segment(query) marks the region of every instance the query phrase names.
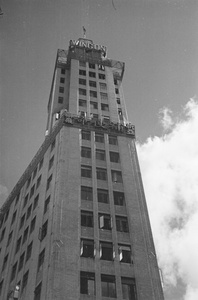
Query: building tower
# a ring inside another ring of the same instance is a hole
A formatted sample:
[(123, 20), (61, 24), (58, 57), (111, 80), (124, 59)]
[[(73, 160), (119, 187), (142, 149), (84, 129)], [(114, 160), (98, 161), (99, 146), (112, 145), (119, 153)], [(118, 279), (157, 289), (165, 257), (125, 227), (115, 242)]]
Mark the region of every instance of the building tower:
[(48, 107), (48, 116), (45, 140), (1, 209), (0, 224), (0, 299), (47, 300), (107, 299), (111, 298), (137, 300), (160, 300), (164, 299), (147, 209), (135, 145), (135, 129), (128, 121), (122, 89), (122, 81), (125, 63), (106, 58), (106, 47), (96, 44), (84, 37), (70, 43), (68, 51), (58, 49)]

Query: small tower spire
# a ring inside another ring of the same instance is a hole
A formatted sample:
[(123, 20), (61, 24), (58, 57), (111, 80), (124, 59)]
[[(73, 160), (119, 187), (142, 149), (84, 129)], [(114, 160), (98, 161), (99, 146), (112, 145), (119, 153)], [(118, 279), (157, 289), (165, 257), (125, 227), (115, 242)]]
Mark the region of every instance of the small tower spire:
[(83, 38), (86, 38), (86, 30), (84, 26), (82, 27), (83, 29)]

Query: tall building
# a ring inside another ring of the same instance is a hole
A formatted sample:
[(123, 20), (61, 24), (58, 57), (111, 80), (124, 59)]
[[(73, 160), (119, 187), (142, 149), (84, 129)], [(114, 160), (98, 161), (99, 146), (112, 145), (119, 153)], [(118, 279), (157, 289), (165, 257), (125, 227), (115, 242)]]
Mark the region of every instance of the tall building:
[(164, 299), (144, 193), (135, 145), (135, 130), (128, 120), (122, 89), (122, 81), (124, 70), (124, 63), (107, 58), (106, 47), (94, 44), (91, 40), (81, 37), (78, 41), (70, 41), (69, 50), (58, 50), (48, 105), (48, 116), (45, 140), (26, 170), (1, 208), (0, 223), (0, 299), (46, 300), (107, 299), (112, 298), (138, 300), (160, 300)]

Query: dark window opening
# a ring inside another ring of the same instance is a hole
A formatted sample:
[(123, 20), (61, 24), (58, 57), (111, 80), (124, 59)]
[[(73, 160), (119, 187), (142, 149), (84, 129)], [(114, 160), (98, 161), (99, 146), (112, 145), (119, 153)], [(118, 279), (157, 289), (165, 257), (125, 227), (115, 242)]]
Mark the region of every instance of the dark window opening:
[(109, 203), (109, 195), (108, 190), (98, 189), (97, 192), (98, 202), (103, 203)]
[(99, 228), (102, 229), (107, 230), (111, 230), (112, 228), (112, 223), (110, 215), (106, 214), (99, 214)]
[(81, 256), (84, 257), (89, 258), (93, 258), (94, 256), (94, 241), (92, 240), (85, 239), (81, 239)]
[(118, 144), (117, 141), (117, 137), (115, 136), (109, 136), (109, 144), (113, 145), (117, 145)]
[(123, 277), (121, 278), (122, 288), (122, 295), (123, 299), (130, 300), (137, 300), (137, 295), (136, 290), (135, 279), (131, 278), (127, 278)]
[(119, 154), (118, 152), (110, 152), (110, 161), (116, 163), (120, 163), (120, 159)]
[(107, 170), (105, 169), (96, 168), (96, 172), (97, 178), (98, 180), (102, 180), (106, 181), (107, 179)]
[(82, 131), (81, 135), (82, 133), (82, 139), (87, 140), (91, 140), (91, 132), (89, 131)]
[(95, 136), (95, 142), (104, 143), (104, 134), (98, 133), (96, 131)]
[(81, 226), (88, 227), (93, 227), (93, 212), (87, 211), (81, 211)]
[(81, 157), (90, 158), (91, 158), (91, 148), (85, 147), (81, 147)]
[(115, 205), (124, 206), (125, 204), (125, 200), (124, 193), (115, 191), (113, 192), (114, 198), (114, 203)]
[(81, 270), (80, 275), (80, 293), (83, 294), (89, 295), (91, 296), (95, 295), (95, 274), (90, 272), (82, 272)]
[(92, 201), (93, 199), (93, 192), (91, 187), (83, 186), (81, 186), (81, 200), (85, 200)]
[(115, 276), (109, 275), (103, 275), (102, 273), (101, 278), (101, 282), (102, 296), (105, 297), (116, 298), (116, 289)]
[(119, 244), (118, 247), (119, 245), (119, 257), (121, 262), (124, 263), (130, 263), (132, 262), (131, 255), (131, 247), (128, 245), (123, 245)]
[(105, 150), (97, 149), (96, 150), (96, 159), (105, 161), (106, 159), (105, 154)]
[(103, 261), (104, 260), (112, 261), (114, 256), (113, 245), (112, 243), (104, 242), (100, 242), (100, 257)]
[(117, 216), (116, 217), (116, 227), (117, 231), (122, 232), (129, 232), (127, 217)]

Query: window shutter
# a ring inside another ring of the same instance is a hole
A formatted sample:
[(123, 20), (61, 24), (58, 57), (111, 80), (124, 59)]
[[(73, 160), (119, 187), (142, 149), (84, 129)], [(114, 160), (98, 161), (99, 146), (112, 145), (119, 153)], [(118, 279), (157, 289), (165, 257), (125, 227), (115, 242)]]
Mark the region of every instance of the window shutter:
[(104, 228), (104, 216), (100, 216), (99, 222), (100, 224), (99, 223), (100, 227), (100, 228)]
[(82, 257), (83, 251), (83, 241), (81, 241), (80, 250), (80, 254)]
[(113, 182), (116, 183), (117, 183), (117, 175), (114, 171), (113, 176)]
[(110, 221), (111, 230), (113, 227), (113, 220), (111, 216)]
[(115, 249), (113, 244), (113, 260), (115, 260)]
[(94, 258), (96, 255), (96, 246), (94, 242)]
[(122, 248), (120, 247), (118, 248), (119, 256), (119, 260), (122, 261), (123, 257)]
[(102, 256), (102, 245), (100, 243), (100, 259)]

